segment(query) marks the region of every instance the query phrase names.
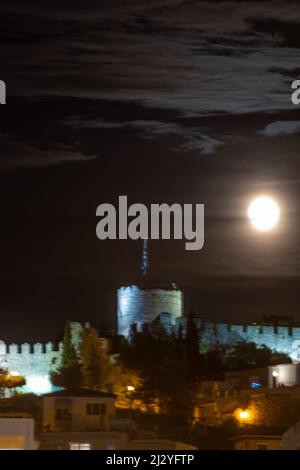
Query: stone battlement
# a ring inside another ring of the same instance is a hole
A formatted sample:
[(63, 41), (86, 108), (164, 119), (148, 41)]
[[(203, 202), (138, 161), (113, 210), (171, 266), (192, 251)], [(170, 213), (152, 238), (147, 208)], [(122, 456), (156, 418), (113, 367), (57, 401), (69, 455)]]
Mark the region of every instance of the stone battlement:
[[(294, 361), (300, 361), (300, 327), (294, 326), (219, 323), (204, 320), (200, 318), (195, 318), (195, 322), (198, 327), (200, 335), (200, 347), (203, 352), (224, 345), (233, 345), (239, 342), (253, 342), (258, 346), (266, 346), (275, 351), (285, 353)], [(7, 344), (0, 340), (0, 367), (17, 372), (26, 378), (26, 385), (23, 390), (29, 392), (40, 390), (41, 394), (52, 390), (52, 385), (50, 379), (51, 372), (60, 364), (63, 342), (31, 343), (26, 342), (21, 344), (12, 343)], [(177, 317), (167, 312), (167, 308), (175, 302), (180, 314), (181, 299), (172, 297), (172, 303), (167, 297), (164, 313), (157, 315), (163, 327), (168, 331), (178, 333), (180, 328), (185, 335), (187, 323), (187, 317), (178, 315)], [(72, 339), (75, 349), (79, 348), (81, 332), (84, 326), (73, 321), (72, 326)], [(151, 303), (152, 291), (146, 290), (145, 295), (147, 301), (144, 305), (153, 307), (153, 318), (157, 305)], [(141, 317), (141, 323), (146, 320), (140, 312), (141, 302), (138, 302), (137, 311)], [(125, 289), (126, 296), (120, 299), (127, 307), (127, 297), (129, 291)], [(165, 292), (159, 293), (161, 301), (165, 301)], [(135, 289), (130, 289), (130, 294), (135, 294)], [(138, 296), (140, 301), (140, 291)]]
[[(286, 354), (293, 359), (298, 360), (300, 356), (300, 327), (292, 326), (267, 325), (251, 324), (242, 324), (220, 323), (208, 321), (199, 318), (195, 318), (194, 320), (199, 329), (200, 335), (200, 347), (204, 350), (208, 350), (220, 345), (234, 344), (240, 342), (253, 342), (258, 346), (267, 346), (272, 350)], [(176, 329), (182, 327), (183, 331), (186, 329), (187, 317), (181, 317), (177, 322)]]
[(42, 343), (36, 342), (38, 343), (26, 343), (20, 344), (13, 343), (9, 344), (4, 344), (5, 350), (4, 355), (25, 354), (46, 354), (54, 352), (59, 352), (62, 347), (62, 343), (57, 344), (53, 342)]
[[(0, 368), (8, 369), (11, 372), (15, 372), (25, 377), (26, 381), (24, 391), (29, 392), (45, 393), (52, 391), (52, 385), (50, 379), (51, 372), (55, 370), (60, 363), (63, 346), (62, 340), (58, 343), (52, 342), (42, 343), (38, 342), (34, 343), (27, 342), (20, 344), (13, 343), (7, 344), (0, 340)], [(84, 328), (90, 325), (82, 325), (76, 322), (71, 322), (71, 332), (72, 342), (76, 350), (79, 349), (81, 333)]]

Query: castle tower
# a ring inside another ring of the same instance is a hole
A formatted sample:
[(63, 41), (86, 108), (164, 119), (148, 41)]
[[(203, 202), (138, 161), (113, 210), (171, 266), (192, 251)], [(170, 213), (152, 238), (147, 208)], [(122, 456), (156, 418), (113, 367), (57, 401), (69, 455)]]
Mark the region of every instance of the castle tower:
[(183, 315), (183, 294), (174, 283), (170, 283), (166, 286), (153, 284), (149, 279), (149, 244), (148, 240), (144, 240), (142, 249), (141, 270), (141, 280), (138, 284), (121, 287), (118, 290), (117, 298), (118, 312), (118, 334), (128, 337), (130, 333), (131, 326), (135, 324), (139, 331), (144, 324), (150, 324), (159, 316), (163, 313), (168, 315), (171, 325), (175, 326), (176, 319)]

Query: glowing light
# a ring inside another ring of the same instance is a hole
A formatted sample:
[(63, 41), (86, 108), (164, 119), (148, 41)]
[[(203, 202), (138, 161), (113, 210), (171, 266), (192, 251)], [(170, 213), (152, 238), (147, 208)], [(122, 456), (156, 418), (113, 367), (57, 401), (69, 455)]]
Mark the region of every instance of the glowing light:
[(248, 424), (252, 423), (253, 421), (254, 416), (252, 411), (249, 409), (245, 409), (239, 408), (235, 410), (234, 415), (237, 420), (241, 423)]
[(248, 208), (248, 216), (251, 223), (254, 228), (262, 232), (266, 232), (272, 230), (278, 223), (280, 216), (280, 210), (278, 205), (272, 198), (265, 196), (260, 196), (253, 200), (250, 204)]
[(29, 376), (26, 380), (26, 389), (30, 392), (38, 395), (48, 393), (52, 391), (52, 385), (50, 381), (48, 376)]
[(129, 385), (128, 387), (127, 385), (127, 390), (131, 392), (131, 391), (135, 391), (135, 387), (131, 385)]
[(276, 371), (273, 371), (272, 374), (273, 377), (278, 377), (279, 375), (280, 374)]
[(262, 387), (261, 383), (257, 382), (251, 382), (251, 388), (258, 388)]
[(239, 414), (239, 418), (243, 420), (251, 418), (250, 417), (250, 413), (246, 410), (242, 410), (244, 411), (240, 411)]

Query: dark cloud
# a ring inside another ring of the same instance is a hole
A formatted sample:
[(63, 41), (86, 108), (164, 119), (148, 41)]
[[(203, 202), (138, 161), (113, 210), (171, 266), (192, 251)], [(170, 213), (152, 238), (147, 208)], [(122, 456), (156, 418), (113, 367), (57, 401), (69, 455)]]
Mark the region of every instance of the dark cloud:
[[(6, 136), (0, 136), (0, 142), (1, 148), (6, 157), (0, 160), (0, 170), (12, 170), (18, 168), (47, 167), (51, 165), (57, 165), (68, 162), (88, 161), (97, 157), (95, 155), (85, 155), (77, 149), (59, 144), (52, 144), (51, 149), (39, 148), (39, 142), (26, 142), (18, 143), (10, 141)], [(45, 143), (41, 146), (44, 147)]]
[(250, 2), (246, 4), (233, 2), (188, 2), (172, 0), (163, 2), (125, 2), (101, 3), (101, 7), (93, 2), (87, 4), (83, 10), (68, 8), (68, 3), (63, 3), (60, 8), (39, 8), (19, 7), (11, 14), (9, 6), (2, 22), (1, 36), (6, 46), (1, 52), (4, 74), (11, 94), (37, 95), (41, 94), (74, 96), (89, 98), (131, 101), (136, 100), (150, 107), (177, 110), (186, 115), (199, 115), (224, 112), (238, 114), (243, 113), (291, 109), (292, 105), (289, 99), (290, 89), (282, 73), (273, 72), (279, 64), (283, 71), (293, 70), (300, 59), (297, 43), (284, 41), (283, 32), (294, 31), (298, 16), (297, 2)]
[(209, 154), (214, 153), (219, 146), (222, 145), (222, 142), (211, 136), (204, 129), (188, 126), (183, 126), (176, 123), (147, 120), (142, 120), (118, 122), (110, 122), (100, 121), (96, 119), (85, 120), (79, 117), (71, 117), (65, 122), (72, 127), (84, 129), (108, 129), (115, 130), (125, 128), (131, 128), (141, 132), (145, 139), (157, 139), (166, 136), (172, 136), (185, 140), (177, 148), (178, 151), (191, 150), (197, 151), (201, 154)]
[(300, 46), (299, 30), (300, 22), (299, 14), (295, 14), (294, 18), (289, 18), (289, 20), (284, 21), (284, 15), (283, 19), (274, 17), (272, 18), (256, 18), (249, 21), (252, 30), (264, 33), (271, 36), (280, 43), (281, 47), (295, 48), (299, 48)]
[[(100, 243), (95, 236), (95, 209), (102, 202), (116, 202), (118, 194), (127, 194), (131, 202), (204, 202), (206, 209), (205, 248), (200, 253), (187, 253), (180, 244), (159, 242), (151, 247), (152, 267), (163, 280), (173, 278), (186, 290), (187, 308), (194, 307), (201, 315), (221, 320), (240, 319), (250, 320), (270, 311), (285, 314), (287, 309), (297, 316), (300, 267), (298, 242), (299, 236), (299, 109), (291, 104), (291, 81), (298, 78), (300, 53), (297, 30), (300, 19), (299, 3), (280, 1), (241, 2), (233, 1), (135, 0), (24, 2), (13, 0), (1, 7), (1, 79), (7, 81), (8, 101), (1, 124), (0, 211), (2, 215), (0, 309), (5, 312), (7, 335), (15, 335), (15, 318), (19, 318), (19, 337), (31, 335), (32, 323), (37, 325), (35, 334), (39, 337), (41, 311), (52, 333), (69, 317), (114, 325), (114, 289), (121, 284), (137, 280), (140, 250), (139, 243)], [(251, 231), (246, 216), (247, 206), (252, 197), (267, 190), (281, 203), (282, 222), (278, 230), (266, 239)]]
[(267, 125), (261, 132), (262, 135), (269, 137), (282, 136), (280, 135), (300, 134), (300, 121), (276, 121)]

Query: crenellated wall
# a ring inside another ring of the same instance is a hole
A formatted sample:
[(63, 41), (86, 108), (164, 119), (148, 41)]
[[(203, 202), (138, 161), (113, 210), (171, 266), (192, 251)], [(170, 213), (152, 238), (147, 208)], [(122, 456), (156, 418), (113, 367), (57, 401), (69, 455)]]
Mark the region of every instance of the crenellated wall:
[[(183, 302), (181, 290), (141, 289), (135, 286), (119, 289), (119, 331), (127, 334), (132, 320), (140, 327), (144, 322), (149, 323), (158, 317), (164, 327), (169, 331), (178, 331), (181, 325), (183, 332), (186, 330), (187, 318), (181, 315)], [(295, 361), (300, 361), (300, 327), (231, 324), (208, 322), (196, 317), (195, 321), (199, 329), (201, 340), (200, 345), (202, 350), (209, 350), (219, 345), (233, 345), (240, 341), (253, 342), (259, 346), (266, 345), (272, 350), (285, 353)], [(50, 380), (50, 374), (60, 364), (63, 342), (56, 344), (49, 342), (44, 344), (40, 343), (31, 344), (27, 343), (6, 345), (3, 341), (0, 341), (0, 368), (6, 368), (12, 373), (18, 373), (26, 378), (26, 385), (23, 390), (27, 392), (46, 393), (54, 389)], [(76, 349), (79, 349), (81, 331), (84, 327), (80, 323), (72, 322), (71, 326), (73, 343)]]
[[(52, 371), (56, 369), (60, 362), (63, 345), (61, 341), (57, 344), (51, 342), (45, 343), (36, 343), (32, 344), (28, 343), (18, 344), (13, 343), (7, 345), (2, 341), (0, 341), (0, 367), (8, 369), (12, 373), (17, 373), (25, 377), (26, 381), (26, 386), (22, 390), (26, 392), (45, 393), (52, 391), (53, 387), (50, 380), (50, 375)], [(72, 341), (77, 351), (80, 343), (80, 338), (81, 332), (84, 327), (78, 322), (71, 322), (71, 331)], [(85, 327), (89, 326), (86, 323)]]
[[(290, 356), (294, 360), (300, 360), (300, 327), (277, 326), (267, 325), (252, 325), (230, 324), (208, 322), (196, 317), (195, 321), (201, 333), (201, 347), (206, 350), (211, 349), (218, 345), (232, 344), (243, 341), (252, 342), (259, 346), (265, 345), (272, 350), (284, 353)], [(181, 318), (177, 323), (177, 328), (181, 325), (186, 328), (186, 318)]]

